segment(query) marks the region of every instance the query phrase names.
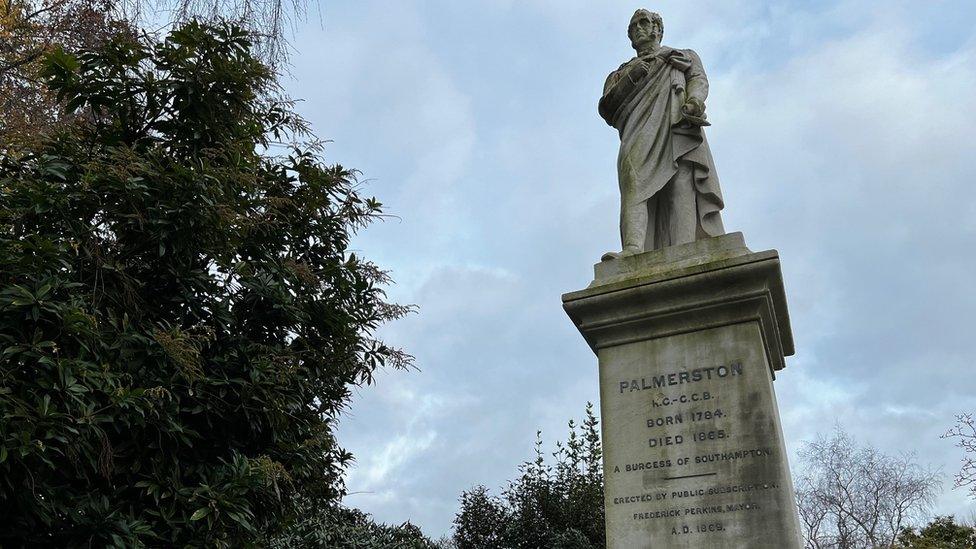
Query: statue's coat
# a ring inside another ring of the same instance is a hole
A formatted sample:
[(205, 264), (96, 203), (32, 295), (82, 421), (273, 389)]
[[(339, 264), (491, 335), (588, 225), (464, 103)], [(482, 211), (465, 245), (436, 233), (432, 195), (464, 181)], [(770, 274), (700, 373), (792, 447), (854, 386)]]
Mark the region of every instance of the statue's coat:
[[(699, 56), (693, 51), (662, 47), (652, 56), (633, 58), (608, 76), (599, 110), (602, 117), (620, 133), (621, 143), (618, 159), (618, 177), (622, 196), (629, 196), (631, 201), (645, 201), (663, 188), (676, 174), (679, 160), (693, 164), (699, 228), (710, 237), (725, 234), (719, 213), (724, 205), (712, 156), (701, 127), (686, 120), (681, 109), (687, 97), (696, 97), (704, 102), (708, 92), (708, 84)], [(630, 68), (642, 61), (649, 62), (650, 68), (646, 76), (636, 82), (630, 82)]]

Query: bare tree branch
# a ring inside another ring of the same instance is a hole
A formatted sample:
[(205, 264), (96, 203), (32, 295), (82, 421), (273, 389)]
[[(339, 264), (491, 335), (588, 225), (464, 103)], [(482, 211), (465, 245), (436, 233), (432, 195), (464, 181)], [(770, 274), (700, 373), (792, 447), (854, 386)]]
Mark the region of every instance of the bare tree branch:
[(941, 436), (945, 439), (955, 439), (956, 447), (961, 448), (964, 452), (961, 468), (954, 478), (954, 487), (959, 488), (968, 488), (972, 496), (976, 497), (976, 419), (970, 414), (956, 415), (957, 424)]
[(806, 444), (801, 453), (802, 470), (797, 483), (798, 508), (806, 538), (806, 547), (810, 549), (843, 549), (888, 548), (894, 544), (902, 530), (927, 512), (940, 488), (940, 473), (917, 465), (914, 455), (889, 456), (870, 446), (859, 446), (845, 433), (838, 428), (829, 438), (823, 436)]

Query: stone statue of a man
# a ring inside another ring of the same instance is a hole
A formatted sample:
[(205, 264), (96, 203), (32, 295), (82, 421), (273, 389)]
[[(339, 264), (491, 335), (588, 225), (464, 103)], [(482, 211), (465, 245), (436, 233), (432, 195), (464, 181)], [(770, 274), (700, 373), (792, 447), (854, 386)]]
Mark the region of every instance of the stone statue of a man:
[(675, 49), (661, 45), (664, 25), (661, 16), (640, 8), (633, 14), (627, 33), (638, 55), (608, 76), (599, 105), (599, 113), (604, 120), (619, 131), (621, 143), (618, 159), (618, 176), (621, 195), (621, 228), (622, 252), (609, 252), (602, 257), (606, 260), (725, 234), (719, 211), (724, 205), (713, 161), (703, 130), (707, 126), (704, 103), (708, 93), (708, 82), (700, 59), (694, 51)]

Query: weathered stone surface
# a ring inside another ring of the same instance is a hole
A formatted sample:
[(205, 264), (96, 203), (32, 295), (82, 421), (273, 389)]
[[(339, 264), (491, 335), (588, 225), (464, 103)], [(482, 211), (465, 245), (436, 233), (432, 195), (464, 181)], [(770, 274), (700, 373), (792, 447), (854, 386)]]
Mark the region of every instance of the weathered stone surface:
[(646, 277), (725, 259), (729, 259), (753, 253), (746, 247), (741, 231), (714, 238), (701, 240), (694, 243), (667, 247), (636, 255), (622, 257), (615, 260), (602, 261), (594, 266), (594, 280), (589, 287), (600, 286), (638, 276)]
[(660, 15), (644, 9), (637, 9), (628, 26), (628, 36), (637, 54), (607, 76), (598, 110), (602, 118), (619, 133), (621, 141), (617, 166), (621, 200), (620, 223), (622, 251), (604, 254), (606, 259), (622, 257), (720, 235), (725, 232), (720, 213), (724, 206), (716, 170), (703, 127), (709, 125), (705, 111), (710, 86), (701, 60), (693, 50), (663, 46), (664, 22)]
[(728, 235), (597, 264), (595, 281), (587, 289), (562, 296), (565, 308), (599, 358), (605, 470), (608, 546), (612, 548), (800, 548), (800, 533), (773, 385), (774, 372), (785, 367), (784, 357), (794, 352), (777, 252), (751, 253), (738, 232)]

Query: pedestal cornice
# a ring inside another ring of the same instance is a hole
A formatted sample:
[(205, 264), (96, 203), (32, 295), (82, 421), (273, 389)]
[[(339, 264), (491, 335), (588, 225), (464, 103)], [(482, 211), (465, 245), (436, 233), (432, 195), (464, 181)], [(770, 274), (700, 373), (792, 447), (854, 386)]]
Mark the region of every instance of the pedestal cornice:
[(603, 348), (710, 328), (752, 321), (759, 323), (769, 364), (774, 371), (785, 368), (785, 358), (795, 352), (778, 252), (774, 250), (751, 252), (744, 245), (741, 233), (732, 234), (598, 264), (595, 268), (597, 276), (588, 288), (562, 295), (563, 307), (595, 353)]

